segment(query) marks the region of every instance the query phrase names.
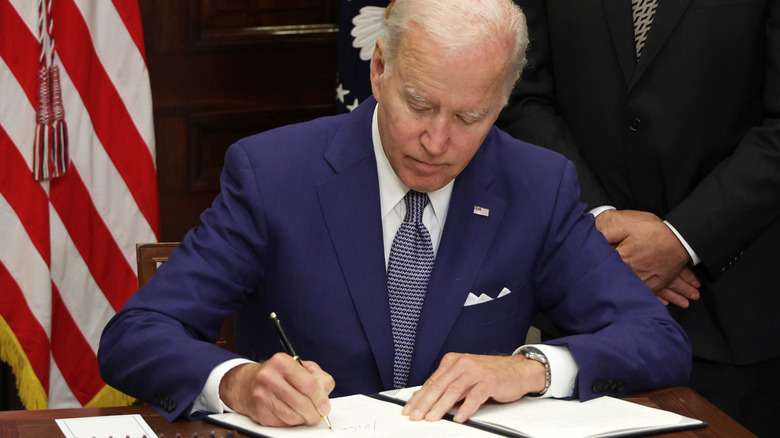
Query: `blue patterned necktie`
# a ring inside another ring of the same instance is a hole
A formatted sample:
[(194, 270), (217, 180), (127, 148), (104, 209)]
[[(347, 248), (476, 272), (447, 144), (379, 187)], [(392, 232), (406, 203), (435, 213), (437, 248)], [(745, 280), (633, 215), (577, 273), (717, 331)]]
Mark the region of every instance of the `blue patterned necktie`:
[(639, 59), (654, 17), (655, 11), (658, 5), (658, 0), (632, 0), (632, 5), (633, 17), (635, 40), (637, 59)]
[(416, 330), (434, 260), (434, 254), (429, 232), (422, 222), (423, 211), (429, 200), (427, 194), (410, 190), (404, 197), (406, 205), (406, 215), (393, 241), (389, 257), (387, 279), (393, 339), (395, 349), (393, 383), (395, 388), (402, 388), (406, 386), (416, 337)]

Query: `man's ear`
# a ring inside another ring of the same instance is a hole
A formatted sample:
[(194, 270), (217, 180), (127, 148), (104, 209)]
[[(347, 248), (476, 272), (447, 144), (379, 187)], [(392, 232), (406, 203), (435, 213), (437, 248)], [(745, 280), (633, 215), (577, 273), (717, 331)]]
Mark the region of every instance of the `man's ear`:
[(386, 45), (383, 39), (380, 37), (377, 41), (372, 57), (370, 71), (370, 79), (373, 97), (379, 102), (381, 98), (381, 88), (385, 70), (385, 64), (383, 59), (383, 55)]

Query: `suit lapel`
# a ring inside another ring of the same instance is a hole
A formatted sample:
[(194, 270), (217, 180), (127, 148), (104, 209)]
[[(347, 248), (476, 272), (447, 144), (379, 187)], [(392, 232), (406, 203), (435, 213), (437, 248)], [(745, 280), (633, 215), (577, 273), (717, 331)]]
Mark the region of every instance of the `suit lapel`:
[(626, 84), (629, 84), (634, 73), (637, 64), (635, 43), (634, 42), (634, 35), (632, 9), (630, 0), (602, 0), (602, 4), (609, 30), (620, 66), (623, 73)]
[(352, 123), (347, 123), (337, 136), (325, 157), (337, 174), (317, 186), (317, 190), (325, 220), (352, 299), (373, 353), (384, 387), (392, 387), (393, 346), (387, 295), (377, 173), (371, 138), (371, 119), (376, 101), (370, 98), (350, 115)]
[[(438, 364), (434, 362), (462, 309), (471, 287), (493, 241), (505, 209), (505, 202), (488, 189), (493, 174), (483, 157), (474, 157), (471, 164), (456, 178), (444, 230), (426, 295), (417, 331), (416, 343), (409, 376), (409, 385), (421, 384)], [(488, 217), (472, 213), (476, 206), (490, 209)]]
[(655, 15), (645, 44), (642, 50), (642, 55), (639, 60), (630, 82), (630, 86), (634, 85), (648, 67), (660, 50), (666, 40), (678, 23), (690, 4), (691, 0), (674, 0), (672, 1), (660, 1), (657, 7)]

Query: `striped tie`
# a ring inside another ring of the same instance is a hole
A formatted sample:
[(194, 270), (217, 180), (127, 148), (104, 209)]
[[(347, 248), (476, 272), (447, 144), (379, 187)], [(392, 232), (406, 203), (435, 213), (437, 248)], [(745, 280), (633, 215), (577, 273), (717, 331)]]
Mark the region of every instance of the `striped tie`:
[(416, 337), (416, 330), (434, 260), (434, 254), (429, 232), (422, 222), (423, 211), (429, 200), (427, 194), (410, 190), (404, 197), (406, 205), (406, 215), (393, 241), (389, 257), (387, 279), (393, 339), (395, 349), (393, 383), (395, 388), (402, 388), (406, 386)]
[(633, 18), (635, 40), (637, 59), (639, 59), (654, 17), (655, 11), (658, 4), (658, 0), (632, 0)]

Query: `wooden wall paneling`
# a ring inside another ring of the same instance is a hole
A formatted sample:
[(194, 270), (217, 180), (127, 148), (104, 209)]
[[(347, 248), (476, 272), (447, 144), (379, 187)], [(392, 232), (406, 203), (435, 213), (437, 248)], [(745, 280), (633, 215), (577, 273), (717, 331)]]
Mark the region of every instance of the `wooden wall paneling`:
[(148, 65), (153, 96), (161, 220), (161, 240), (180, 241), (188, 229), (199, 223), (198, 216), (212, 201), (219, 189), (218, 179), (227, 147), (240, 138), (280, 126), (335, 113), (337, 0), (140, 0)]

